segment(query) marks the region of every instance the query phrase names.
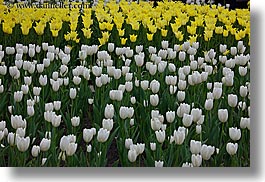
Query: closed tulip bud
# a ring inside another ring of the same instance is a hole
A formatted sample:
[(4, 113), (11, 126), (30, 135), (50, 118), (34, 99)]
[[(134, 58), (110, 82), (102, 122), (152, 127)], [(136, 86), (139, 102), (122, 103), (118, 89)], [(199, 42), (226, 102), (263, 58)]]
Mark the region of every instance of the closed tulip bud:
[(155, 167), (163, 167), (163, 163), (165, 162), (158, 160), (160, 161), (155, 161)]
[(218, 119), (222, 122), (226, 122), (228, 119), (228, 110), (226, 109), (218, 109)]
[(149, 82), (150, 81), (145, 80), (141, 81), (141, 84), (140, 82), (141, 87), (143, 90), (147, 90), (149, 86)]
[(203, 159), (205, 160), (209, 160), (212, 155), (213, 155), (215, 151), (215, 147), (211, 146), (208, 146), (204, 144), (203, 146), (202, 144), (201, 150), (201, 154)]
[(192, 115), (191, 115), (184, 113), (182, 120), (183, 125), (186, 127), (187, 127), (191, 126), (193, 119)]
[(75, 143), (69, 143), (69, 144), (66, 149), (66, 154), (67, 156), (71, 156), (75, 154), (77, 148), (77, 144)]
[(173, 138), (176, 144), (179, 145), (183, 144), (183, 143), (185, 139), (185, 131), (181, 130), (177, 129), (179, 130), (174, 130), (174, 134)]
[(152, 151), (155, 151), (156, 149), (156, 143), (150, 143), (150, 147)]
[(111, 131), (105, 130), (107, 129), (100, 128), (98, 132), (97, 138), (98, 142), (102, 142), (100, 143), (106, 142), (109, 136), (110, 132)]
[(202, 156), (198, 154), (192, 154), (191, 161), (192, 159), (192, 165), (195, 167), (199, 167), (202, 163)]
[(70, 92), (69, 95), (71, 99), (75, 99), (77, 94), (76, 92), (76, 88), (70, 88)]
[(83, 140), (87, 143), (88, 143), (93, 139), (94, 133), (94, 129), (93, 128), (91, 129), (86, 129), (86, 127), (83, 131)]
[(196, 132), (197, 134), (201, 134), (202, 127), (200, 126), (202, 125), (196, 125)]
[(30, 142), (30, 138), (29, 137), (23, 138), (25, 137), (20, 137), (18, 136), (16, 140), (17, 147), (20, 152), (24, 152), (28, 150)]
[(156, 131), (160, 129), (162, 125), (162, 124), (158, 118), (152, 118), (151, 121), (151, 126), (152, 130)]
[(166, 112), (166, 118), (167, 122), (172, 123), (175, 119), (175, 112), (173, 111), (170, 111)]
[(246, 86), (240, 86), (240, 96), (242, 97), (246, 97), (248, 93), (248, 90)]
[(235, 155), (237, 151), (238, 147), (238, 145), (236, 142), (235, 144), (228, 142), (230, 143), (227, 143), (226, 147), (226, 151), (227, 151), (229, 155)]
[(219, 49), (221, 53), (224, 53), (227, 49), (227, 45), (220, 44), (220, 45)]
[(165, 131), (159, 130), (160, 131), (155, 131), (156, 139), (157, 139), (159, 143), (163, 143), (165, 140)]
[(6, 75), (7, 71), (7, 66), (3, 65), (4, 66), (0, 66), (0, 74), (2, 75)]
[(143, 66), (144, 62), (144, 54), (140, 54), (138, 55), (134, 55), (135, 62), (138, 67), (139, 67)]
[(23, 92), (21, 91), (18, 91), (14, 92), (14, 98), (15, 102), (21, 102), (23, 97)]
[(133, 143), (132, 139), (128, 138), (129, 139), (125, 139), (125, 145), (126, 149), (130, 149), (130, 146), (134, 144)]
[(180, 51), (179, 54), (179, 59), (180, 61), (184, 61), (186, 56), (186, 52), (182, 51)]
[(177, 94), (177, 98), (179, 102), (183, 102), (185, 99), (185, 92), (183, 91), (178, 91)]
[(111, 131), (113, 127), (113, 119), (103, 119), (102, 124), (102, 126), (103, 128), (109, 130), (107, 131)]
[(28, 116), (33, 116), (35, 112), (34, 109), (34, 107), (32, 106), (27, 106), (27, 112)]
[(143, 48), (143, 45), (138, 45), (140, 46), (136, 46), (135, 51), (136, 49), (136, 53), (140, 54), (138, 53), (142, 52)]
[(131, 104), (135, 104), (136, 102), (136, 98), (135, 97), (131, 97), (130, 102), (131, 100)]
[(237, 141), (238, 140), (241, 138), (241, 130), (236, 128), (235, 126), (235, 128), (233, 127), (231, 128), (229, 128), (229, 136), (233, 141)]
[(54, 101), (53, 104), (55, 110), (58, 111), (60, 110), (61, 106), (61, 101)]
[(24, 95), (28, 94), (29, 90), (29, 86), (27, 85), (21, 85), (21, 91), (22, 91)]
[(179, 90), (184, 91), (186, 88), (187, 83), (186, 85), (186, 81), (182, 80), (179, 80), (178, 85)]
[(152, 80), (150, 84), (150, 88), (153, 94), (154, 93), (158, 93), (160, 88), (160, 83), (156, 80)]
[(52, 122), (52, 126), (57, 127), (60, 125), (61, 121), (61, 115), (57, 116), (55, 114), (51, 121)]
[(235, 47), (231, 47), (230, 50), (231, 55), (234, 56), (237, 54), (237, 48)]
[(205, 104), (204, 106), (207, 111), (208, 111), (212, 110), (213, 106), (213, 99), (206, 99)]
[(136, 150), (131, 150), (131, 148), (128, 152), (128, 158), (130, 162), (135, 162), (137, 158), (137, 154)]
[(222, 88), (218, 88), (214, 87), (213, 90), (213, 95), (214, 99), (220, 99), (222, 95)]
[(237, 105), (238, 100), (237, 95), (231, 94), (229, 94), (228, 97), (228, 105), (231, 107), (236, 107)]
[(40, 147), (35, 145), (32, 147), (31, 153), (33, 157), (38, 157), (38, 156), (40, 152)]
[(190, 150), (192, 154), (199, 154), (201, 150), (201, 142), (199, 141), (191, 140), (190, 143)]
[(114, 44), (112, 43), (108, 43), (108, 50), (109, 52), (113, 52), (114, 50)]
[(131, 92), (133, 88), (133, 83), (131, 82), (125, 82), (125, 89), (127, 92)]
[(87, 147), (87, 151), (89, 154), (92, 150), (92, 147), (93, 146), (89, 145)]
[(207, 89), (210, 90), (212, 89), (212, 83), (207, 83)]
[(41, 91), (41, 87), (33, 87), (33, 92), (34, 96), (39, 96)]
[(202, 110), (200, 109), (194, 108), (191, 110), (191, 114), (194, 122), (196, 122), (200, 119), (202, 114)]
[(40, 75), (39, 80), (40, 85), (43, 86), (47, 85), (47, 75), (42, 76), (44, 75)]
[(245, 76), (247, 73), (247, 69), (249, 68), (245, 67), (239, 66), (239, 75), (241, 76)]
[(150, 104), (155, 107), (156, 106), (159, 104), (159, 96), (156, 94), (152, 95), (150, 95)]
[(48, 151), (50, 147), (51, 141), (50, 139), (43, 138), (40, 143), (40, 149), (43, 153), (44, 152)]
[(12, 133), (8, 133), (7, 139), (7, 143), (8, 142), (10, 146), (14, 146), (15, 144), (15, 134), (11, 132)]
[(167, 66), (167, 62), (163, 61), (160, 61), (158, 64), (158, 70), (160, 73), (164, 72)]
[(81, 82), (81, 78), (77, 76), (74, 76), (73, 78), (73, 82), (75, 85), (79, 85)]
[(73, 127), (75, 127), (79, 126), (80, 122), (80, 117), (79, 116), (77, 117), (72, 117), (71, 119), (71, 123)]

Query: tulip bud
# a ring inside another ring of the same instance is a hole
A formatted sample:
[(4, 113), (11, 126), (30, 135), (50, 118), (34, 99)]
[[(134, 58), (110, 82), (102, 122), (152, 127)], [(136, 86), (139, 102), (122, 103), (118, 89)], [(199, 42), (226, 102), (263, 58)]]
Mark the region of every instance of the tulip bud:
[(235, 128), (233, 127), (231, 128), (229, 128), (229, 136), (233, 141), (237, 141), (238, 140), (241, 138), (241, 130), (236, 128), (235, 126)]
[(71, 123), (73, 127), (75, 127), (79, 126), (80, 122), (80, 117), (79, 116), (77, 117), (72, 117), (71, 119)]
[(163, 167), (163, 163), (165, 162), (158, 160), (160, 161), (155, 161), (155, 167)]
[(205, 160), (209, 160), (212, 155), (214, 154), (215, 148), (216, 147), (208, 146), (204, 144), (203, 146), (202, 144), (201, 150), (201, 154), (203, 159)]
[(218, 119), (222, 122), (226, 122), (228, 118), (228, 110), (226, 109), (218, 109)]
[(43, 153), (44, 152), (48, 151), (50, 147), (51, 141), (50, 139), (43, 138), (41, 142), (40, 143), (40, 149)]
[(152, 80), (150, 84), (150, 88), (153, 94), (154, 92), (155, 94), (159, 92), (160, 84), (157, 80)]
[(155, 151), (156, 149), (156, 143), (150, 143), (150, 147), (152, 151)]
[(109, 136), (110, 132), (111, 131), (105, 130), (107, 129), (100, 128), (98, 132), (97, 138), (98, 142), (102, 142), (100, 143), (106, 142)]
[(246, 97), (248, 93), (248, 90), (246, 86), (240, 86), (240, 96), (242, 97)]
[(147, 90), (149, 85), (149, 81), (145, 80), (143, 81), (141, 81), (140, 86), (141, 84), (141, 88), (144, 90)]
[(34, 109), (34, 107), (32, 106), (27, 106), (27, 112), (28, 116), (33, 116), (35, 112)]
[(33, 157), (38, 157), (38, 156), (40, 152), (40, 147), (35, 145), (32, 147), (31, 153)]
[(134, 144), (133, 143), (132, 139), (128, 138), (129, 139), (125, 139), (125, 147), (128, 149), (130, 149), (130, 146)]
[(166, 112), (166, 118), (167, 122), (172, 123), (175, 119), (175, 112), (173, 111), (170, 111)]
[(202, 161), (202, 156), (198, 154), (192, 154), (191, 161), (192, 159), (192, 165), (195, 167), (199, 167), (201, 165)]
[(192, 154), (199, 154), (201, 150), (201, 142), (199, 141), (191, 140), (190, 143), (190, 150)]
[(193, 116), (188, 114), (184, 113), (182, 120), (183, 125), (186, 127), (187, 127), (191, 126), (193, 118)]
[(159, 104), (159, 96), (156, 94), (152, 95), (150, 95), (150, 104), (155, 107), (156, 106)]
[(158, 118), (152, 118), (151, 121), (151, 126), (152, 130), (156, 131), (160, 129), (162, 125), (162, 124)]
[(93, 146), (89, 145), (87, 147), (87, 151), (89, 154), (92, 150), (92, 147)]
[(109, 52), (113, 52), (114, 50), (114, 44), (112, 43), (108, 43), (108, 50)]
[(194, 108), (191, 110), (191, 114), (194, 122), (196, 122), (200, 119), (202, 114), (202, 110), (200, 109)]
[(70, 88), (70, 92), (69, 95), (71, 99), (75, 99), (76, 97), (76, 93), (77, 95), (76, 90), (76, 88)]
[(131, 150), (131, 148), (128, 152), (128, 158), (130, 162), (135, 162), (137, 157), (137, 153), (136, 150)]
[(156, 137), (159, 143), (163, 143), (165, 140), (165, 131), (164, 131), (158, 130), (160, 131), (155, 131)]
[(16, 139), (16, 141), (17, 147), (19, 151), (24, 152), (28, 150), (30, 142), (30, 138), (29, 137), (23, 138), (25, 137), (19, 137), (19, 135)]
[(238, 147), (238, 145), (236, 142), (235, 144), (228, 142), (230, 143), (227, 143), (226, 147), (226, 151), (227, 151), (229, 155), (235, 155), (237, 151)]
[(15, 102), (21, 102), (23, 97), (23, 92), (21, 91), (18, 91), (14, 92), (14, 98)]
[(111, 131), (113, 127), (113, 119), (103, 119), (102, 124), (102, 126), (103, 128), (109, 130), (107, 131)]

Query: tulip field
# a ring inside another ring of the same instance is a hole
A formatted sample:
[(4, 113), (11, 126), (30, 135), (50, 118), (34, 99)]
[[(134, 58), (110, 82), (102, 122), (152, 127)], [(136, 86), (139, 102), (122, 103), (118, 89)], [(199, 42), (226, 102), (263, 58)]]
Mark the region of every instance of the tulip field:
[[(158, 6), (153, 7), (153, 2), (141, 1), (139, 3), (131, 1), (99, 1), (80, 3), (71, 1), (71, 8), (50, 8), (24, 7), (23, 2), (10, 5), (8, 1), (0, 0), (0, 167), (250, 167), (250, 9), (231, 9), (227, 6), (219, 6), (211, 4), (186, 4), (179, 1), (170, 1), (158, 2)], [(69, 7), (69, 2), (64, 2)]]

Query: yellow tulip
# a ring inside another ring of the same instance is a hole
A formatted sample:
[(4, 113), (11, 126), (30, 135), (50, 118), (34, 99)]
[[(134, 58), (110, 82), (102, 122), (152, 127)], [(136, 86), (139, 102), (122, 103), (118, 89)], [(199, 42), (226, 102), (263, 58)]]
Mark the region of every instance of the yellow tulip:
[(182, 41), (184, 37), (183, 33), (180, 31), (176, 31), (178, 32), (174, 32), (176, 38), (180, 41)]
[(28, 35), (29, 33), (29, 28), (27, 27), (21, 27), (22, 33), (24, 35)]
[(132, 42), (136, 42), (137, 38), (137, 35), (132, 34), (131, 36), (130, 34), (130, 41)]
[(148, 41), (152, 41), (153, 39), (153, 35), (155, 34), (151, 34), (147, 33), (147, 39)]
[(192, 35), (196, 34), (196, 31), (197, 27), (189, 26), (187, 26), (187, 32)]
[(133, 22), (135, 23), (131, 23), (132, 29), (137, 31), (137, 29), (138, 31), (140, 26), (138, 22)]
[(108, 31), (111, 31), (113, 27), (113, 24), (109, 23), (107, 23), (106, 22), (105, 27)]
[(106, 44), (106, 39), (102, 38), (98, 38), (98, 39), (100, 43), (100, 45), (102, 45)]
[(123, 29), (118, 29), (118, 32), (120, 37), (124, 36), (125, 32), (125, 30)]
[(70, 34), (65, 34), (64, 37), (65, 40), (68, 41), (70, 40)]
[(52, 32), (52, 36), (54, 37), (58, 37), (58, 34), (59, 30), (51, 30), (53, 29), (49, 30)]
[(218, 34), (223, 34), (223, 26), (217, 26), (215, 29), (215, 33)]
[(229, 32), (228, 30), (224, 30), (223, 32), (223, 36), (226, 37), (228, 36)]
[(127, 38), (121, 38), (121, 44), (124, 45), (126, 44)]
[(167, 35), (168, 30), (164, 29), (161, 29), (161, 33), (162, 37), (166, 37)]
[(102, 32), (102, 38), (106, 40), (108, 40), (110, 35), (110, 33), (108, 32)]
[(90, 39), (93, 32), (92, 30), (91, 32), (91, 29), (82, 28), (83, 33), (86, 38), (89, 39)]

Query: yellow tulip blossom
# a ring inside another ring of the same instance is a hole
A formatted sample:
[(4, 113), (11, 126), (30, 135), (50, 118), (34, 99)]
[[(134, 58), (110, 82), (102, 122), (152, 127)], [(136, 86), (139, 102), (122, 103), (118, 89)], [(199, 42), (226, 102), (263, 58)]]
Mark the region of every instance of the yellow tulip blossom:
[(182, 41), (184, 37), (183, 33), (180, 31), (176, 31), (178, 32), (174, 32), (176, 38), (180, 41)]
[(148, 41), (152, 41), (153, 39), (153, 35), (155, 34), (151, 34), (147, 33), (147, 39)]
[(106, 39), (102, 38), (98, 38), (100, 45), (102, 45), (106, 44), (107, 40), (106, 42)]
[(161, 33), (162, 37), (166, 37), (168, 32), (169, 31), (165, 29), (161, 29)]
[(113, 27), (113, 24), (108, 22), (106, 23), (105, 24), (105, 28), (109, 31), (111, 31)]
[(56, 30), (52, 29), (50, 30), (52, 33), (53, 38), (54, 37), (58, 37), (58, 34), (59, 30), (54, 29)]
[(223, 34), (223, 26), (219, 26), (215, 27), (215, 33), (218, 34)]
[(126, 44), (127, 38), (121, 38), (121, 45), (125, 45)]
[(196, 31), (197, 27), (191, 26), (187, 26), (187, 32), (192, 35), (196, 34)]
[(93, 30), (92, 32), (90, 28), (86, 29), (88, 28), (82, 28), (83, 33), (86, 38), (89, 39), (90, 39), (93, 32)]
[(131, 36), (130, 34), (130, 41), (132, 42), (136, 42), (137, 38), (137, 35), (132, 34)]
[(228, 30), (224, 30), (223, 32), (223, 36), (226, 37), (228, 37), (229, 33), (229, 31)]
[(108, 40), (110, 35), (110, 33), (108, 32), (102, 32), (102, 38), (106, 40)]
[(118, 29), (118, 33), (120, 37), (124, 36), (125, 32), (125, 29)]

